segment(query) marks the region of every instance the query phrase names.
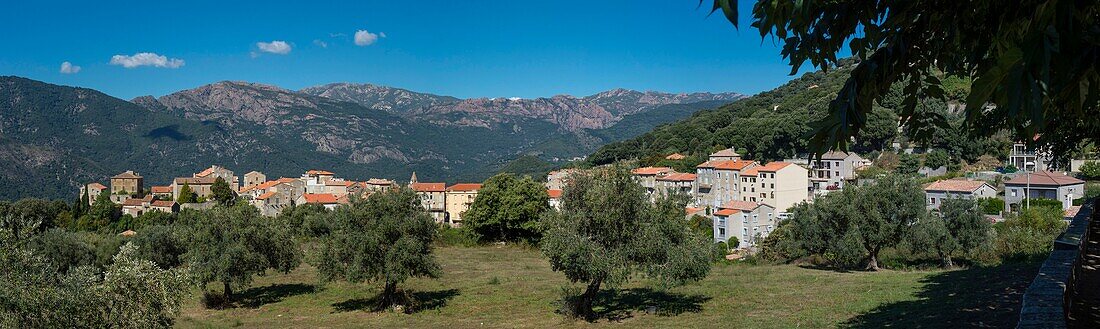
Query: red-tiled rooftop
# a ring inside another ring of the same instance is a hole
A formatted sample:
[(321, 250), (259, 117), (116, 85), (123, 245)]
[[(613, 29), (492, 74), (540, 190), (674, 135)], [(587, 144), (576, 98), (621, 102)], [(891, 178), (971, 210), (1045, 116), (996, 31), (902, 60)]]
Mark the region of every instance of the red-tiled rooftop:
[(132, 199), (127, 199), (123, 201), (122, 206), (142, 206), (144, 202), (144, 200), (136, 198), (130, 198)]
[(96, 183), (92, 183), (88, 184), (88, 187), (94, 189), (98, 189), (103, 190), (101, 189), (106, 189), (107, 187), (97, 182)]
[(737, 213), (741, 211), (736, 209), (732, 209), (724, 208), (726, 209), (721, 209), (714, 214), (717, 216), (729, 216)]
[(670, 181), (683, 182), (688, 181), (688, 182), (696, 180), (697, 174), (686, 173), (671, 173), (662, 177), (658, 177), (657, 180), (664, 181)]
[(195, 174), (194, 177), (204, 177), (209, 176), (209, 175), (214, 173), (214, 168), (213, 166), (211, 167), (206, 169), (200, 172)]
[(323, 170), (309, 170), (305, 173), (308, 175), (334, 175), (334, 173), (332, 172), (327, 171)]
[(760, 166), (755, 166), (741, 172), (741, 176), (757, 176), (760, 168)]
[(760, 206), (760, 204), (754, 202), (738, 200), (732, 200), (722, 205), (720, 208), (725, 209), (732, 209), (744, 211), (750, 211)]
[(307, 203), (330, 204), (334, 204), (338, 203), (338, 199), (335, 195), (331, 194), (324, 193), (320, 194), (308, 194), (303, 194), (303, 197)]
[(754, 161), (744, 160), (723, 160), (718, 162), (714, 164), (714, 169), (725, 170), (737, 170), (739, 171), (754, 164)]
[(549, 197), (554, 199), (561, 198), (562, 194), (563, 194), (563, 190), (559, 189), (550, 189), (547, 191)]
[[(269, 191), (255, 198), (258, 200), (265, 200), (275, 195), (276, 193), (276, 191)], [(307, 201), (308, 203), (308, 198)]]
[(479, 183), (460, 183), (451, 186), (446, 190), (451, 191), (475, 191), (479, 190), (483, 185)]
[(937, 191), (960, 192), (974, 192), (984, 185), (989, 185), (983, 181), (976, 181), (957, 179), (952, 179), (948, 180), (940, 180), (932, 183), (923, 189), (926, 191)]
[[(1059, 186), (1083, 184), (1084, 181), (1064, 174), (1046, 171), (1038, 171), (1030, 174), (1030, 185)], [(1022, 185), (1028, 184), (1028, 174), (1020, 173), (1014, 178), (1005, 182), (1005, 184)]]
[(151, 188), (151, 192), (154, 193), (172, 193), (172, 189), (171, 186), (152, 186)]
[(673, 170), (668, 167), (639, 167), (641, 168), (636, 168), (632, 170), (632, 174), (639, 175), (655, 175), (663, 173), (671, 172)]
[(792, 163), (784, 162), (772, 162), (765, 165), (757, 167), (759, 172), (775, 172), (788, 166), (793, 165)]
[(412, 183), (409, 187), (418, 192), (442, 192), (446, 191), (446, 183)]
[(175, 206), (176, 202), (175, 201), (163, 200), (156, 200), (151, 203), (152, 206), (157, 207), (163, 207), (170, 208)]

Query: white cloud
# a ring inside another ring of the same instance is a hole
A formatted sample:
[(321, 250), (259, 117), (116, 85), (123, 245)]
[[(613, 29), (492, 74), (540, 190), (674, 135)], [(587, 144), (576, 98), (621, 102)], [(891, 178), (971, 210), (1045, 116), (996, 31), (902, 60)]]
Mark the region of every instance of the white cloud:
[(138, 53), (131, 56), (123, 55), (113, 55), (109, 63), (112, 65), (119, 65), (125, 68), (133, 68), (141, 66), (150, 66), (164, 68), (179, 68), (185, 64), (183, 59), (169, 58), (165, 56), (154, 53), (146, 52)]
[[(367, 46), (372, 44), (376, 42), (379, 38), (379, 34), (372, 33), (365, 30), (358, 30), (354, 35), (354, 43), (359, 46)], [(385, 37), (384, 33), (380, 36)]]
[(260, 50), (265, 52), (284, 55), (289, 53), (292, 49), (291, 45), (283, 41), (276, 40), (271, 42), (257, 42), (256, 45)]
[(69, 61), (65, 61), (61, 64), (60, 69), (60, 73), (67, 74), (74, 74), (80, 72), (82, 68), (80, 66), (72, 65)]
[(318, 39), (316, 39), (312, 41), (314, 44), (323, 48), (327, 48), (328, 47), (328, 43)]

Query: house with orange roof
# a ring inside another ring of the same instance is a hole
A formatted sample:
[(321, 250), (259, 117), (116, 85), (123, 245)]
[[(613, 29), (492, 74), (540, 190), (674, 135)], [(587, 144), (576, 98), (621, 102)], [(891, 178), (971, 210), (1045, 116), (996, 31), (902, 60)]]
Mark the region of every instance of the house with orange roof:
[(557, 189), (548, 189), (547, 191), (549, 199), (548, 200), (549, 205), (554, 209), (560, 210), (561, 204), (561, 198), (563, 194), (563, 190)]
[(247, 200), (261, 212), (264, 216), (275, 216), (285, 208), (293, 205), (298, 198), (305, 193), (304, 182), (298, 179), (290, 178), (282, 178), (272, 181), (268, 181), (252, 186), (242, 188), (240, 195)]
[(741, 160), (741, 155), (739, 154), (731, 147), (731, 148), (721, 150), (716, 152), (709, 155), (708, 160), (711, 161), (734, 161)]
[(447, 205), (446, 201), (447, 189), (445, 183), (430, 183), (412, 182), (409, 186), (420, 197), (422, 206), (425, 208), (437, 223), (447, 223)]
[(297, 204), (306, 204), (308, 203), (321, 205), (330, 210), (334, 209), (341, 204), (347, 204), (347, 198), (341, 198), (333, 194), (319, 193), (304, 193), (294, 202)]
[(554, 190), (563, 190), (565, 186), (569, 181), (569, 177), (579, 172), (578, 169), (569, 168), (565, 169), (556, 170), (549, 172), (547, 176), (546, 185), (547, 189)]
[(110, 178), (111, 198), (112, 201), (117, 204), (122, 204), (126, 199), (130, 199), (134, 195), (140, 195), (143, 190), (143, 177), (133, 171), (128, 170)]
[(1006, 211), (1016, 212), (1025, 205), (1028, 198), (1034, 199), (1041, 198), (1057, 200), (1061, 202), (1065, 211), (1072, 205), (1073, 200), (1084, 196), (1085, 188), (1085, 182), (1063, 172), (1037, 171), (1032, 173), (1019, 173), (1013, 178), (1004, 182), (1005, 190), (1004, 198)]
[(483, 184), (475, 183), (460, 183), (448, 187), (445, 193), (446, 212), (447, 214), (446, 223), (452, 226), (460, 226), (462, 221), (462, 214), (467, 210), (477, 197), (478, 192)]
[(666, 167), (641, 167), (630, 170), (631, 172), (637, 180), (646, 190), (647, 194), (652, 196), (656, 191), (656, 179), (674, 172), (672, 168)]
[(375, 178), (371, 178), (366, 181), (362, 182), (362, 186), (366, 191), (375, 192), (385, 192), (390, 190), (398, 186), (396, 182), (392, 180), (387, 179)]
[(685, 159), (686, 158), (684, 155), (677, 153), (673, 153), (665, 157), (666, 160), (672, 160), (676, 161)]
[(97, 182), (93, 182), (88, 184), (82, 185), (79, 189), (78, 196), (82, 197), (87, 194), (88, 204), (89, 206), (93, 204), (98, 196), (105, 190), (107, 190), (107, 187)]
[(737, 244), (728, 246), (732, 248), (749, 248), (754, 246), (760, 241), (768, 236), (778, 225), (779, 219), (774, 207), (764, 203), (733, 200), (721, 205), (713, 216), (713, 233), (715, 242), (723, 242), (730, 243), (730, 239), (736, 239)]
[(984, 181), (976, 180), (954, 179), (948, 180), (941, 180), (928, 184), (924, 189), (926, 197), (926, 204), (928, 209), (939, 209), (945, 200), (953, 198), (969, 199), (992, 198), (996, 198), (998, 193), (995, 187)]
[(239, 191), (240, 187), (238, 177), (234, 175), (233, 171), (217, 165), (213, 165), (193, 175), (194, 178), (209, 178), (213, 180), (220, 177), (228, 183), (233, 191)]
[(150, 186), (150, 193), (159, 199), (164, 200), (174, 200), (173, 192), (171, 185), (167, 186)]
[(332, 180), (336, 180), (334, 173), (323, 170), (308, 170), (301, 176), (300, 180), (304, 182), (305, 193), (313, 193), (315, 194), (326, 193), (326, 183)]
[(668, 196), (674, 194), (682, 194), (693, 198), (695, 195), (695, 182), (697, 178), (697, 174), (672, 172), (664, 176), (655, 178), (655, 183), (657, 192), (654, 196), (659, 195)]
[(152, 211), (159, 211), (169, 213), (179, 212), (180, 207), (175, 201), (165, 200), (157, 200), (150, 194), (143, 198), (133, 198), (125, 200), (122, 204), (122, 213), (135, 217), (141, 216), (143, 214)]
[(759, 165), (755, 161), (741, 160), (709, 160), (696, 166), (695, 198), (694, 204), (712, 211), (728, 201), (740, 199), (741, 173)]
[(205, 198), (209, 198), (212, 193), (211, 188), (218, 177), (208, 175), (203, 177), (178, 177), (174, 179), (171, 185), (172, 191), (172, 195), (178, 198), (181, 194), (181, 190), (184, 185), (187, 185), (198, 197)]
[(808, 176), (808, 170), (801, 166), (788, 162), (781, 162), (777, 161), (748, 169), (742, 173), (741, 200), (744, 201), (764, 203), (774, 207), (780, 215), (785, 215), (788, 209), (799, 203), (807, 201), (811, 192)]
[(819, 194), (824, 194), (828, 191), (842, 189), (845, 184), (856, 179), (856, 168), (864, 165), (866, 161), (856, 153), (852, 152), (848, 152), (830, 151), (823, 154), (819, 160), (809, 160), (810, 166), (809, 175), (813, 190)]

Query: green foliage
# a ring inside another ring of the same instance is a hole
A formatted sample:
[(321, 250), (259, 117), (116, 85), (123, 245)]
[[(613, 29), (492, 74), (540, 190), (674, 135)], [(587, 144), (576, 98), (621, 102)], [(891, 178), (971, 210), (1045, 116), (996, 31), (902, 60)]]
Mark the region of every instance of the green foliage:
[(1063, 203), (1059, 200), (1044, 198), (1032, 198), (1021, 203), (1021, 207), (1024, 208), (1030, 207), (1033, 208), (1046, 208), (1053, 209), (1058, 211), (1062, 211), (1063, 207)]
[(350, 206), (338, 208), (333, 214), (333, 232), (322, 240), (317, 266), (323, 281), (343, 280), (354, 283), (366, 281), (380, 281), (385, 283), (378, 308), (387, 307), (397, 302), (397, 285), (412, 277), (440, 277), (442, 269), (434, 258), (432, 243), (436, 235), (436, 224), (421, 205), (419, 196), (411, 189), (403, 187), (382, 193), (374, 193), (364, 200), (355, 201)]
[(867, 126), (856, 137), (856, 141), (853, 146), (853, 150), (859, 152), (870, 152), (888, 149), (896, 136), (898, 131), (898, 123), (897, 114), (892, 110), (884, 107), (876, 106), (867, 119)]
[(991, 215), (999, 215), (1005, 208), (1005, 204), (1004, 200), (1000, 198), (995, 197), (993, 198), (986, 198), (978, 199), (978, 204), (984, 214)]
[(150, 263), (135, 256), (136, 248), (132, 245), (124, 246), (102, 272), (88, 266), (76, 266), (64, 272), (56, 271), (57, 267), (39, 252), (12, 238), (11, 231), (0, 232), (0, 327), (45, 328), (69, 328), (88, 327), (111, 328), (166, 328), (172, 326), (175, 316), (179, 314), (180, 301), (187, 292), (185, 274), (177, 270), (160, 270)]
[(332, 213), (322, 205), (318, 204), (307, 203), (300, 205), (296, 205), (289, 207), (283, 209), (278, 216), (281, 221), (285, 221), (290, 227), (295, 235), (309, 239), (323, 237), (329, 234), (332, 229)]
[(1088, 161), (1083, 164), (1080, 168), (1080, 173), (1083, 179), (1090, 180), (1100, 180), (1100, 161)]
[(528, 176), (520, 178), (508, 173), (503, 173), (494, 176), (487, 180), (478, 192), (478, 196), (463, 215), (463, 225), (479, 235), (481, 241), (526, 241), (537, 242), (540, 236), (538, 228), (538, 218), (549, 209), (549, 198), (545, 187)]
[[(835, 56), (844, 49), (850, 49), (853, 57), (861, 59), (830, 104), (828, 117), (815, 123), (815, 135), (811, 143), (817, 153), (836, 146), (844, 149), (850, 138), (866, 128), (875, 103), (882, 102), (894, 86), (905, 86), (898, 113), (910, 126), (946, 125), (941, 114), (921, 109), (924, 99), (946, 100), (948, 93), (961, 94), (955, 87), (972, 78), (964, 112), (968, 130), (987, 135), (1009, 128), (1020, 138), (1042, 133), (1038, 143), (1051, 146), (1054, 154), (1065, 155), (1083, 143), (1095, 143), (1100, 135), (1100, 120), (1095, 120), (1100, 109), (1100, 90), (1094, 86), (1100, 78), (1099, 63), (1095, 54), (1100, 46), (1095, 40), (1100, 19), (1100, 2), (1063, 0), (1026, 2), (1005, 6), (1001, 1), (940, 2), (934, 4), (917, 1), (890, 1), (867, 3), (756, 1), (752, 14), (752, 26), (764, 37), (770, 35), (783, 41), (782, 56), (790, 61), (793, 75), (806, 61), (821, 69), (846, 65)], [(738, 23), (737, 0), (713, 0), (713, 11), (721, 10), (736, 28)]]
[[(713, 231), (713, 225), (712, 220), (704, 216), (696, 214), (689, 218), (688, 223), (690, 229), (697, 235), (706, 239), (713, 239), (714, 234)], [(736, 241), (736, 237), (730, 236), (731, 241), (730, 244), (736, 247), (738, 244)]]
[(940, 150), (934, 150), (926, 155), (924, 166), (929, 168), (936, 169), (940, 167), (946, 167), (951, 165), (951, 159), (947, 152)]
[(185, 183), (180, 189), (179, 195), (177, 195), (177, 202), (181, 204), (190, 203), (197, 203), (197, 195), (187, 183)]
[(441, 224), (437, 231), (436, 244), (442, 246), (452, 246), (471, 247), (479, 244), (478, 235), (472, 232), (467, 228), (463, 227), (455, 228), (445, 224)]
[(709, 273), (713, 247), (712, 241), (692, 233), (684, 222), (684, 204), (673, 199), (661, 198), (656, 203), (650, 202), (644, 190), (621, 165), (594, 173), (574, 175), (563, 194), (562, 210), (548, 212), (542, 219), (544, 233), (540, 248), (549, 259), (553, 270), (564, 273), (571, 282), (582, 282), (588, 286), (570, 308), (578, 315), (593, 320), (592, 303), (602, 284), (614, 286), (624, 283), (634, 271), (641, 271), (665, 284), (679, 284), (700, 280)]
[(203, 211), (185, 211), (180, 213), (179, 222), (185, 227), (186, 251), (182, 258), (189, 266), (197, 282), (204, 287), (210, 282), (221, 282), (227, 300), (232, 300), (232, 287), (248, 287), (254, 275), (262, 275), (269, 269), (286, 273), (297, 267), (301, 258), (301, 252), (284, 223), (261, 217), (256, 209), (248, 204), (229, 207), (218, 207)]
[(1012, 258), (1023, 257), (1042, 257), (1052, 250), (1054, 240), (1066, 227), (1061, 208), (1039, 207), (1033, 207), (1029, 209), (1024, 209), (1018, 214), (1007, 214), (1005, 221), (994, 225), (996, 233), (995, 247), (998, 253), (1004, 257)]
[(235, 204), (237, 195), (236, 193), (222, 177), (217, 177), (211, 187), (211, 197), (221, 205), (228, 206)]
[(72, 269), (84, 266), (95, 266), (97, 262), (96, 255), (97, 248), (94, 241), (79, 233), (75, 233), (59, 229), (53, 229), (32, 237), (27, 245), (36, 255), (41, 255), (49, 263), (50, 267), (55, 269), (60, 273), (67, 273)]
[(902, 153), (897, 155), (899, 160), (897, 167), (895, 169), (896, 172), (903, 175), (916, 175), (920, 167), (920, 158), (915, 155)]
[(965, 253), (973, 252), (989, 242), (991, 237), (991, 224), (982, 215), (975, 201), (967, 199), (945, 199), (939, 210), (939, 215), (927, 214), (919, 219), (910, 232), (908, 240), (915, 250), (924, 250), (933, 251), (942, 260), (942, 264), (946, 269), (954, 266), (953, 258)]
[(180, 228), (174, 226), (160, 225), (151, 225), (143, 228), (140, 233), (135, 235), (131, 243), (138, 247), (137, 255), (143, 259), (150, 260), (159, 267), (163, 269), (168, 269), (175, 268), (181, 265), (183, 261), (183, 256), (186, 252), (185, 237), (181, 236), (179, 232)]

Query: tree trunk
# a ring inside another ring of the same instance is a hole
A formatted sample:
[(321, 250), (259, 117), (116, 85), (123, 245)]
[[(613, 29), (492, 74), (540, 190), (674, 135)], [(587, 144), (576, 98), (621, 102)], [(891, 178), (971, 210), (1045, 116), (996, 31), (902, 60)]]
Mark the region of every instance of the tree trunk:
[(379, 309), (384, 309), (390, 307), (396, 303), (396, 282), (391, 282), (387, 281), (386, 283), (380, 300)]
[(227, 281), (223, 281), (223, 290), (226, 303), (230, 302), (232, 297), (232, 290), (229, 282)]
[(954, 265), (950, 255), (946, 254), (945, 254), (941, 256), (943, 261), (943, 266), (945, 269), (949, 269), (954, 267)]
[(594, 300), (599, 291), (603, 278), (597, 279), (589, 283), (577, 306), (577, 309), (584, 318), (588, 321), (593, 321), (596, 319), (596, 315), (593, 311), (592, 306)]
[(870, 255), (867, 266), (867, 270), (873, 271), (877, 271), (880, 269), (878, 265), (877, 256), (878, 252), (879, 251), (875, 250), (870, 253)]

